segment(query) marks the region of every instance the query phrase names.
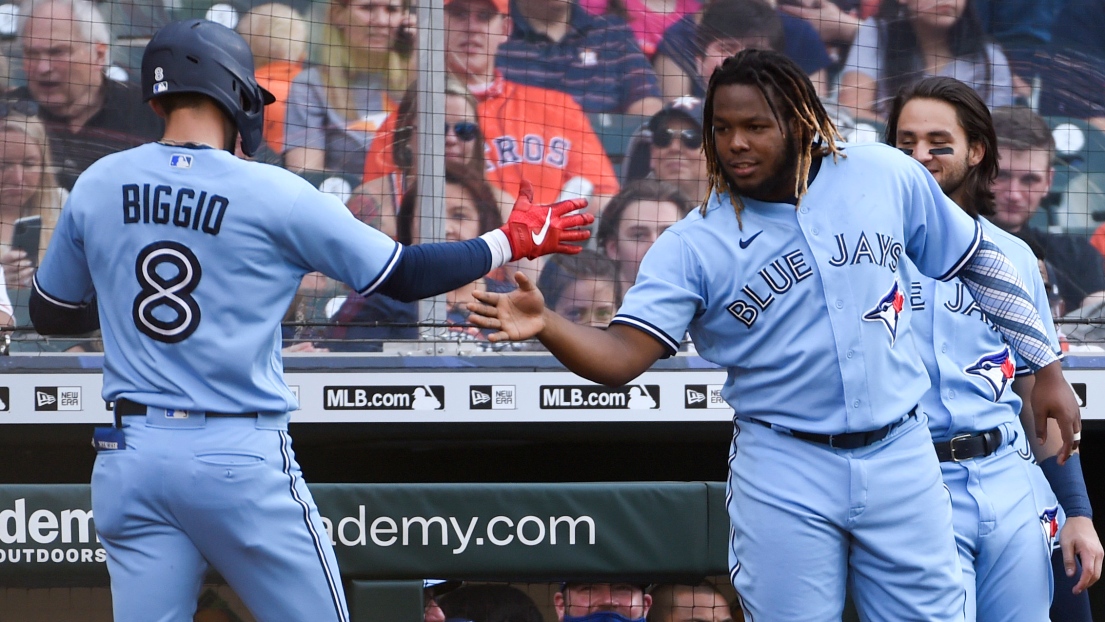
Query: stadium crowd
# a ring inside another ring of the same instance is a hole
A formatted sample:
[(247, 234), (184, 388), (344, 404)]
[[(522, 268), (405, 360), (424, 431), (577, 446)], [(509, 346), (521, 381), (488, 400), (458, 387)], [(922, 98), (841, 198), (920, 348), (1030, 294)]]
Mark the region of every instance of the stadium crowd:
[[(22, 350), (96, 349), (95, 335), (76, 341), (40, 341), (27, 329), (30, 280), (48, 245), (61, 209), (80, 172), (104, 155), (161, 138), (162, 122), (143, 101), (135, 58), (152, 29), (176, 17), (206, 16), (236, 28), (251, 45), (260, 83), (278, 98), (266, 111), (263, 147), (252, 158), (290, 170), (342, 197), (355, 216), (407, 245), (433, 239), (465, 240), (502, 226), (524, 178), (533, 184), (536, 203), (586, 196), (597, 219), (589, 247), (578, 255), (519, 261), (446, 295), (445, 323), (429, 331), (433, 338), (470, 341), (486, 349), (502, 348), (465, 319), (473, 291), (509, 291), (519, 270), (537, 282), (549, 307), (577, 323), (603, 327), (612, 319), (647, 250), (664, 230), (703, 203), (709, 186), (702, 134), (703, 98), (709, 76), (725, 58), (750, 47), (786, 53), (809, 76), (847, 139), (879, 138), (895, 93), (926, 76), (952, 76), (975, 89), (992, 110), (1000, 157), (993, 224), (1027, 242), (1041, 256), (1055, 316), (1085, 319), (1105, 310), (1105, 190), (1105, 0), (480, 0), (444, 0), (444, 33), (421, 30), (412, 0), (330, 0), (221, 4), (186, 2), (171, 11), (124, 0), (28, 0), (15, 7), (14, 27), (0, 33), (0, 326), (11, 328), (0, 348)], [(376, 294), (366, 298), (317, 273), (306, 276), (286, 316), (285, 345), (288, 351), (380, 351), (384, 342), (420, 339), (419, 305)], [(559, 620), (585, 618), (593, 599), (631, 619), (681, 620), (679, 608), (713, 610), (693, 619), (738, 620), (741, 612), (711, 587), (564, 584), (553, 599)], [(532, 610), (524, 594), (474, 586), (427, 598), (427, 619), (491, 619), (483, 600)], [(417, 87), (419, 40), (442, 38), (446, 72), (441, 125), (419, 128), (419, 108), (428, 101)], [(425, 162), (417, 153), (420, 131), (444, 132), (444, 162)], [(1100, 337), (1078, 325), (1063, 337), (1064, 348), (1093, 350)], [(419, 197), (419, 168), (444, 177), (443, 197)], [(427, 216), (440, 221), (434, 232), (421, 231)]]
[[(254, 51), (258, 81), (278, 98), (266, 111), (265, 144), (253, 158), (292, 170), (341, 197), (357, 217), (404, 241), (398, 222), (418, 222), (418, 37), (443, 36), (446, 68), (444, 118), (446, 197), (434, 197), (432, 217), (445, 220), (437, 235), (477, 235), (491, 224), (488, 202), (506, 216), (523, 178), (533, 181), (537, 202), (584, 195), (598, 219), (590, 252), (578, 257), (515, 262), (491, 282), (470, 286), (512, 288), (512, 271), (523, 271), (580, 322), (602, 324), (633, 280), (641, 257), (659, 233), (704, 200), (707, 184), (701, 133), (702, 97), (709, 74), (726, 57), (750, 46), (784, 52), (807, 73), (848, 138), (877, 139), (893, 94), (926, 75), (951, 76), (969, 83), (995, 111), (1003, 147), (995, 223), (1040, 248), (1059, 293), (1056, 315), (1096, 316), (1105, 298), (1105, 227), (1094, 231), (1105, 208), (1105, 52), (1099, 32), (1105, 24), (1105, 4), (1099, 0), (779, 0), (444, 0), (444, 33), (420, 32), (411, 0), (290, 0), (286, 3), (187, 3), (173, 11), (128, 0), (28, 0), (8, 7), (16, 18), (3, 34), (0, 217), (0, 322), (22, 329), (9, 333), (10, 350), (95, 349), (95, 340), (45, 343), (29, 332), (26, 310), (30, 277), (49, 240), (57, 215), (78, 175), (100, 156), (159, 138), (162, 123), (143, 102), (137, 86), (141, 46), (155, 28), (173, 18), (204, 16), (237, 28)], [(382, 341), (419, 338), (417, 305), (361, 298), (334, 281), (311, 273), (287, 313), (286, 346), (295, 351), (379, 350)], [(484, 334), (465, 325), (463, 292), (449, 299), (446, 327), (433, 336), (484, 341)], [(1073, 348), (1092, 348), (1089, 331), (1074, 330)]]

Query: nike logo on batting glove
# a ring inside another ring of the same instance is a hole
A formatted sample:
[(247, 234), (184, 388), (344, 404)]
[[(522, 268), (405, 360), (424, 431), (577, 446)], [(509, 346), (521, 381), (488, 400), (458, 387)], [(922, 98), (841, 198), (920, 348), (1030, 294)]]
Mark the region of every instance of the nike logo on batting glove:
[(594, 222), (594, 216), (588, 213), (571, 213), (587, 208), (587, 199), (574, 199), (555, 203), (551, 205), (534, 205), (532, 185), (526, 180), (522, 180), (516, 203), (507, 221), (501, 229), (507, 236), (512, 252), (512, 262), (523, 258), (532, 259), (552, 253), (577, 254), (583, 248), (566, 242), (583, 242), (590, 238), (591, 232), (581, 228)]
[(546, 214), (544, 225), (539, 232), (531, 232), (533, 243), (539, 247), (544, 241), (551, 223), (552, 211), (550, 208)]

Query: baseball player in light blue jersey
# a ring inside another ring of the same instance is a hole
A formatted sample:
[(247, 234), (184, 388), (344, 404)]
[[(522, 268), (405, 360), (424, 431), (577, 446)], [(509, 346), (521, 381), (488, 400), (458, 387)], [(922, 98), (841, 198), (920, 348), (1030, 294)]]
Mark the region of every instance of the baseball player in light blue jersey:
[[(908, 302), (913, 312), (914, 337), (933, 384), (921, 401), (952, 498), (954, 526), (967, 593), (967, 619), (985, 621), (1048, 620), (1052, 591), (1052, 545), (1063, 517), (1052, 488), (1034, 459), (1051, 460), (1059, 448), (1055, 434), (1049, 447), (1030, 441), (1024, 429), (1035, 427), (1030, 407), (1022, 409), (1022, 397), (1030, 394), (1033, 379), (1030, 368), (1016, 356), (960, 281), (940, 282), (919, 275), (911, 284)], [(990, 187), (998, 171), (997, 142), (989, 111), (972, 87), (952, 78), (930, 77), (904, 89), (894, 100), (888, 119), (887, 139), (927, 167), (946, 194), (982, 225), (982, 229), (1016, 267), (1045, 324), (1052, 349), (1060, 352), (1036, 256), (1024, 243), (979, 216), (994, 213), (994, 196)], [(1061, 527), (1068, 557), (1081, 557), (1083, 572), (1074, 590), (1079, 593), (1100, 577), (1102, 548), (1089, 516), (1089, 499), (1076, 458), (1050, 470), (1074, 515)]]
[(306, 272), (318, 271), (351, 285), (360, 293), (380, 292), (409, 301), (454, 289), (515, 258), (579, 250), (561, 242), (586, 240), (588, 232), (572, 229), (593, 220), (588, 215), (564, 215), (587, 204), (573, 200), (549, 207), (530, 205), (525, 186), (506, 226), (473, 241), (405, 247), (355, 219), (342, 204), (285, 170), (237, 158), (231, 153), (240, 134), (242, 151), (251, 156), (261, 143), (263, 108), (273, 97), (256, 84), (251, 53), (241, 36), (211, 21), (193, 20), (168, 24), (151, 39), (142, 61), (144, 97), (167, 122), (163, 140), (103, 158), (78, 178), (36, 278), (30, 310), (36, 329), (43, 334), (67, 334), (101, 326), (105, 346), (103, 399), (115, 402), (116, 426), (96, 430), (97, 457), (92, 477), (92, 502), (98, 536), (106, 551), (116, 622), (191, 621), (204, 574), (210, 564), (227, 580), (258, 621), (349, 619), (332, 546), (294, 456), (287, 431), (288, 413), (299, 406), (282, 377), (280, 322)]
[(811, 83), (793, 62), (774, 52), (746, 50), (728, 60), (712, 75), (705, 104), (703, 134), (712, 191), (704, 207), (668, 229), (648, 252), (617, 316), (607, 330), (573, 325), (544, 308), (540, 295), (523, 276), (519, 290), (508, 295), (480, 295), (471, 321), (498, 330), (494, 340), (538, 337), (571, 371), (604, 384), (623, 384), (674, 352), (688, 329), (701, 356), (729, 370), (722, 395), (735, 410), (735, 431), (729, 464), (728, 507), (732, 525), (730, 574), (750, 621), (839, 621), (849, 585), (863, 620), (963, 620), (965, 596), (952, 529), (951, 508), (919, 403), (930, 383), (914, 344), (902, 261), (907, 255), (927, 276), (962, 279), (987, 313), (1039, 375), (1033, 401), (1043, 415), (1061, 418), (1067, 445), (1080, 424), (1073, 394), (1062, 378), (1044, 326), (1010, 264), (971, 218), (950, 203), (923, 168), (896, 149), (876, 144), (843, 146)]

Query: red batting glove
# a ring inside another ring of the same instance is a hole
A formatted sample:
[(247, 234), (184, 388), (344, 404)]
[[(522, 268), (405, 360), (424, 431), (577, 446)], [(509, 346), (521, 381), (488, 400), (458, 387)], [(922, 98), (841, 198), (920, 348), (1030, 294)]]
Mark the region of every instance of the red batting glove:
[(508, 219), (501, 229), (507, 235), (512, 251), (512, 262), (523, 258), (532, 259), (552, 253), (577, 254), (582, 250), (581, 246), (569, 245), (564, 242), (581, 242), (590, 238), (591, 232), (581, 228), (594, 222), (594, 216), (588, 213), (565, 214), (587, 208), (588, 201), (582, 198), (558, 202), (551, 205), (532, 205), (533, 192), (531, 183), (526, 180), (521, 181), (518, 198)]

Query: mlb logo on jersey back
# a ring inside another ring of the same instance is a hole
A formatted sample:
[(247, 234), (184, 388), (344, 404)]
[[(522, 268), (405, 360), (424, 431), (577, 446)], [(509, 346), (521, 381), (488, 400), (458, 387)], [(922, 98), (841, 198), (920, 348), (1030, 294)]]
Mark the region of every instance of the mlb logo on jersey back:
[(81, 411), (81, 387), (35, 387), (35, 411)]
[(193, 155), (181, 154), (177, 153), (170, 156), (170, 161), (169, 163), (171, 167), (186, 169), (191, 169), (193, 162)]
[(0, 386), (0, 411), (10, 411), (10, 391), (9, 387), (4, 386)]
[(516, 387), (512, 385), (501, 385), (495, 386), (479, 385), (470, 387), (469, 395), (470, 399), (469, 408), (474, 409), (491, 409), (495, 410), (506, 409), (516, 409)]

